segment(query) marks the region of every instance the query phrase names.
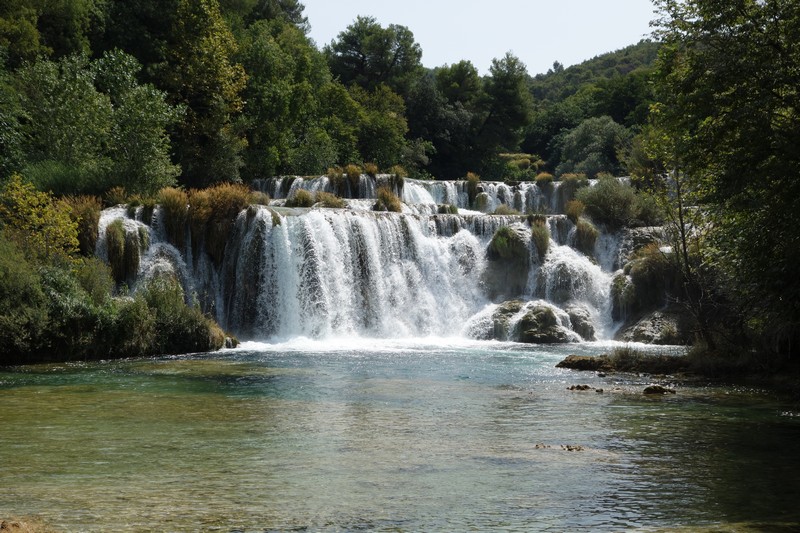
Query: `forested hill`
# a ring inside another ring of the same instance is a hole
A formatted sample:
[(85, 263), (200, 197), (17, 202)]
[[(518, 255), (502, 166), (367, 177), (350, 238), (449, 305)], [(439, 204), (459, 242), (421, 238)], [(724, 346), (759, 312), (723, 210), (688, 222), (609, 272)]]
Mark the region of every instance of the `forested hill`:
[(645, 39), (639, 43), (614, 52), (604, 54), (565, 69), (557, 61), (548, 73), (538, 75), (530, 81), (530, 90), (533, 97), (534, 112), (522, 144), (523, 151), (536, 154), (546, 160), (548, 169), (560, 173), (577, 171), (592, 174), (602, 171), (617, 173), (625, 172), (619, 155), (629, 149), (632, 138), (647, 122), (650, 106), (654, 100), (652, 77), (659, 44)]
[(650, 40), (643, 40), (638, 43), (626, 47), (619, 50), (602, 54), (576, 65), (565, 67), (556, 61), (553, 66), (547, 73), (534, 75), (530, 83), (530, 88), (536, 102), (543, 103), (555, 103), (563, 100), (573, 95), (586, 86), (601, 86), (621, 77), (649, 72), (656, 60), (659, 44)]
[[(493, 61), (488, 75), (482, 77), (469, 60), (428, 70), (421, 65), (422, 50), (410, 28), (393, 24), (384, 27), (371, 17), (359, 17), (322, 49), (307, 37), (310, 21), (298, 0), (77, 0), (57, 3), (40, 0), (7, 0), (0, 8), (0, 180), (18, 172), (40, 189), (63, 194), (101, 194), (116, 186), (138, 194), (151, 194), (168, 185), (199, 187), (219, 182), (245, 182), (278, 174), (322, 174), (332, 167), (373, 162), (383, 171), (402, 164), (412, 176), (453, 179), (475, 171), (485, 179), (532, 179), (536, 171), (620, 172), (617, 149), (626, 144), (646, 113), (648, 102), (638, 89), (641, 76), (630, 68), (652, 58), (654, 45), (643, 44), (552, 74), (531, 78), (523, 62), (510, 53)], [(585, 119), (612, 116), (614, 124), (603, 118), (600, 154), (565, 154), (565, 136)], [(530, 152), (513, 164), (500, 155), (521, 151)], [(637, 101), (619, 97), (627, 90)]]

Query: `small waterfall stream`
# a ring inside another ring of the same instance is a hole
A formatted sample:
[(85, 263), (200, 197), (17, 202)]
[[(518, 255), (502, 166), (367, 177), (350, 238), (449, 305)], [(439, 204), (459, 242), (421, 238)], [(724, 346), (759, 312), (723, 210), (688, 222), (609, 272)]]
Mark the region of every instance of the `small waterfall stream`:
[[(404, 213), (379, 213), (368, 210), (378, 182), (363, 175), (357, 196), (349, 209), (289, 209), (276, 206), (253, 206), (239, 213), (227, 242), (223, 261), (215, 265), (203, 250), (194, 250), (188, 237), (182, 251), (167, 242), (160, 208), (156, 208), (150, 221), (122, 207), (106, 209), (101, 216), (97, 255), (106, 260), (105, 228), (114, 220), (123, 219), (126, 232), (147, 231), (148, 237), (131, 290), (145, 279), (169, 272), (181, 282), (189, 299), (195, 299), (227, 330), (245, 339), (321, 338), (355, 336), (382, 338), (402, 338), (426, 336), (487, 338), (487, 331), (497, 330), (498, 313), (508, 307), (508, 301), (519, 301), (507, 322), (509, 332), (529, 313), (550, 308), (567, 341), (610, 339), (616, 326), (611, 319), (610, 290), (616, 237), (607, 235), (599, 237), (595, 257), (588, 257), (571, 246), (575, 227), (564, 215), (552, 214), (546, 218), (551, 241), (547, 252), (541, 260), (530, 235), (530, 221), (522, 216), (488, 215), (469, 210), (461, 214), (435, 214), (437, 203), (467, 207), (467, 183), (406, 180), (403, 187)], [(493, 205), (501, 203), (531, 212), (545, 204), (555, 207), (556, 187), (546, 194), (531, 182), (515, 186), (482, 182), (482, 191)], [(494, 234), (503, 226), (513, 227), (524, 238), (525, 256), (517, 263), (494, 259), (487, 253)], [(280, 199), (297, 187), (311, 191), (330, 190), (327, 176), (312, 179), (294, 178), (289, 185), (281, 179), (267, 180), (258, 187)]]

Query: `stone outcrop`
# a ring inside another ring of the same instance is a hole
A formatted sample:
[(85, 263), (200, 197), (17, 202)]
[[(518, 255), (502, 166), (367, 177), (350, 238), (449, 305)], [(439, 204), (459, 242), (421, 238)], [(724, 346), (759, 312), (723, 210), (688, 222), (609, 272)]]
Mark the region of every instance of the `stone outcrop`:
[(651, 312), (630, 324), (622, 327), (615, 336), (615, 340), (626, 342), (636, 342), (661, 345), (682, 344), (688, 343), (690, 336), (686, 326), (685, 314), (679, 309), (665, 309)]

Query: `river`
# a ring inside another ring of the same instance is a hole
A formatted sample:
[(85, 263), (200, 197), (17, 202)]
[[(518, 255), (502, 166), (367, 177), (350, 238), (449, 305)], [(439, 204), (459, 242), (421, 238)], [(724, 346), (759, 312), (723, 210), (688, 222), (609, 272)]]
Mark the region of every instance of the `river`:
[[(544, 531), (686, 528), (800, 527), (800, 447), (800, 412), (772, 392), (720, 385), (678, 384), (675, 395), (650, 397), (640, 394), (650, 378), (629, 375), (604, 377), (554, 368), (568, 353), (596, 353), (606, 346), (592, 342), (551, 347), (445, 338), (406, 340), (299, 340), (280, 343), (246, 343), (238, 349), (211, 354), (149, 359), (33, 366), (0, 370), (0, 516), (36, 516), (60, 531), (408, 531), (463, 530)], [(587, 384), (604, 392), (567, 390), (574, 384)]]

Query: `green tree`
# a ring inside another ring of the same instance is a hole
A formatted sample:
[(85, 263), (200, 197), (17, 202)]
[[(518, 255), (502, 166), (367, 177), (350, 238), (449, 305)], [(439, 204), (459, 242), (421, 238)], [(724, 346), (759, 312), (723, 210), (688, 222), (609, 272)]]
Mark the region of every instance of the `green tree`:
[(359, 16), (352, 24), (324, 49), (332, 74), (348, 86), (355, 84), (369, 91), (376, 89), (380, 84), (386, 84), (394, 91), (403, 96), (407, 95), (414, 81), (421, 73), (421, 47), (415, 42), (413, 34), (406, 26), (390, 25), (385, 29), (372, 17)]
[(21, 123), (26, 161), (26, 175), (34, 176), (39, 187), (61, 193), (95, 189), (112, 166), (107, 156), (111, 131), (113, 127), (113, 109), (109, 96), (95, 89), (95, 70), (90, 67), (88, 58), (84, 55), (66, 57), (56, 61), (43, 60), (23, 67), (17, 72), (16, 81), (23, 113)]
[(618, 153), (629, 145), (631, 135), (625, 127), (613, 121), (611, 117), (603, 116), (584, 120), (575, 128), (569, 131), (562, 139), (560, 145), (561, 150), (560, 159), (561, 163), (557, 167), (557, 174), (570, 173), (583, 173), (590, 177), (594, 177), (601, 172), (606, 172), (618, 176), (621, 172), (621, 164), (618, 157)]
[(181, 169), (170, 161), (171, 144), (167, 131), (183, 116), (183, 108), (170, 106), (166, 101), (167, 95), (150, 84), (140, 84), (136, 79), (142, 68), (135, 58), (118, 50), (113, 50), (104, 54), (93, 66), (96, 71), (96, 85), (101, 92), (109, 95), (113, 107), (112, 126), (109, 142), (109, 156), (112, 160), (110, 175), (105, 181), (105, 187), (121, 185), (129, 192), (148, 194), (153, 194), (162, 188), (173, 185)]
[[(166, 130), (180, 119), (181, 110), (166, 104), (166, 95), (149, 84), (140, 84), (136, 79), (141, 67), (133, 57), (116, 50), (107, 53), (97, 61), (91, 62), (84, 56), (70, 56), (56, 61), (42, 60), (24, 67), (17, 72), (16, 81), (20, 97), (20, 107), (16, 121), (18, 136), (25, 140), (22, 146), (25, 161), (24, 172), (41, 190), (50, 190), (60, 194), (99, 193), (115, 186), (123, 186), (131, 192), (151, 193), (174, 182), (178, 169), (170, 160), (170, 145)], [(13, 135), (8, 143), (13, 144)]]
[(248, 144), (244, 153), (245, 163), (244, 174), (247, 179), (270, 176), (278, 172), (292, 171), (290, 161), (297, 149), (316, 134), (308, 134), (314, 128), (319, 110), (318, 96), (324, 84), (328, 82), (330, 77), (324, 59), (307, 38), (296, 26), (280, 21), (261, 20), (248, 27), (242, 46), (241, 61), (248, 74), (248, 82), (244, 94), (245, 103), (244, 112)]
[(183, 180), (190, 186), (202, 186), (221, 181), (239, 181), (243, 149), (247, 143), (238, 129), (235, 120), (243, 105), (242, 92), (246, 83), (246, 75), (242, 66), (233, 60), (237, 45), (229, 28), (222, 17), (217, 0), (179, 0), (173, 30), (175, 43), (168, 51), (168, 71), (164, 73), (166, 86), (174, 103), (186, 106), (186, 117), (177, 130), (175, 148), (183, 173)]
[(70, 256), (78, 251), (78, 224), (72, 220), (67, 207), (56, 203), (50, 194), (37, 191), (32, 184), (24, 182), (20, 174), (14, 174), (8, 180), (0, 193), (0, 227), (5, 233), (6, 237), (17, 243), (31, 259), (41, 260), (57, 256)]
[(672, 154), (667, 168), (686, 176), (699, 204), (711, 218), (712, 242), (703, 259), (719, 265), (732, 281), (731, 287), (751, 327), (772, 343), (772, 350), (795, 351), (800, 330), (800, 284), (788, 282), (797, 278), (800, 261), (800, 182), (796, 179), (800, 172), (800, 110), (800, 70), (800, 50), (796, 45), (800, 29), (800, 4), (787, 0), (696, 0), (681, 2), (662, 0), (657, 2), (661, 15), (658, 36), (664, 43), (657, 70), (659, 104), (655, 110), (654, 123), (668, 140)]
[(404, 116), (404, 100), (385, 85), (379, 85), (374, 91), (369, 92), (357, 86), (350, 88), (353, 99), (360, 104), (363, 110), (358, 129), (358, 146), (362, 161), (372, 161), (381, 168), (388, 168), (402, 161), (403, 150), (406, 146), (405, 135), (408, 129), (407, 122)]
[(37, 27), (38, 17), (38, 11), (30, 2), (23, 0), (7, 0), (0, 5), (0, 49), (4, 49), (10, 67), (16, 67), (25, 61), (34, 61), (38, 55), (51, 52), (48, 48), (43, 44)]
[(490, 68), (490, 75), (485, 82), (485, 97), (481, 111), (480, 125), (475, 136), (474, 153), (481, 156), (484, 168), (488, 168), (501, 152), (512, 152), (518, 150), (525, 128), (530, 124), (532, 109), (532, 100), (527, 86), (528, 77), (525, 65), (515, 56), (509, 52), (501, 59), (494, 59)]

